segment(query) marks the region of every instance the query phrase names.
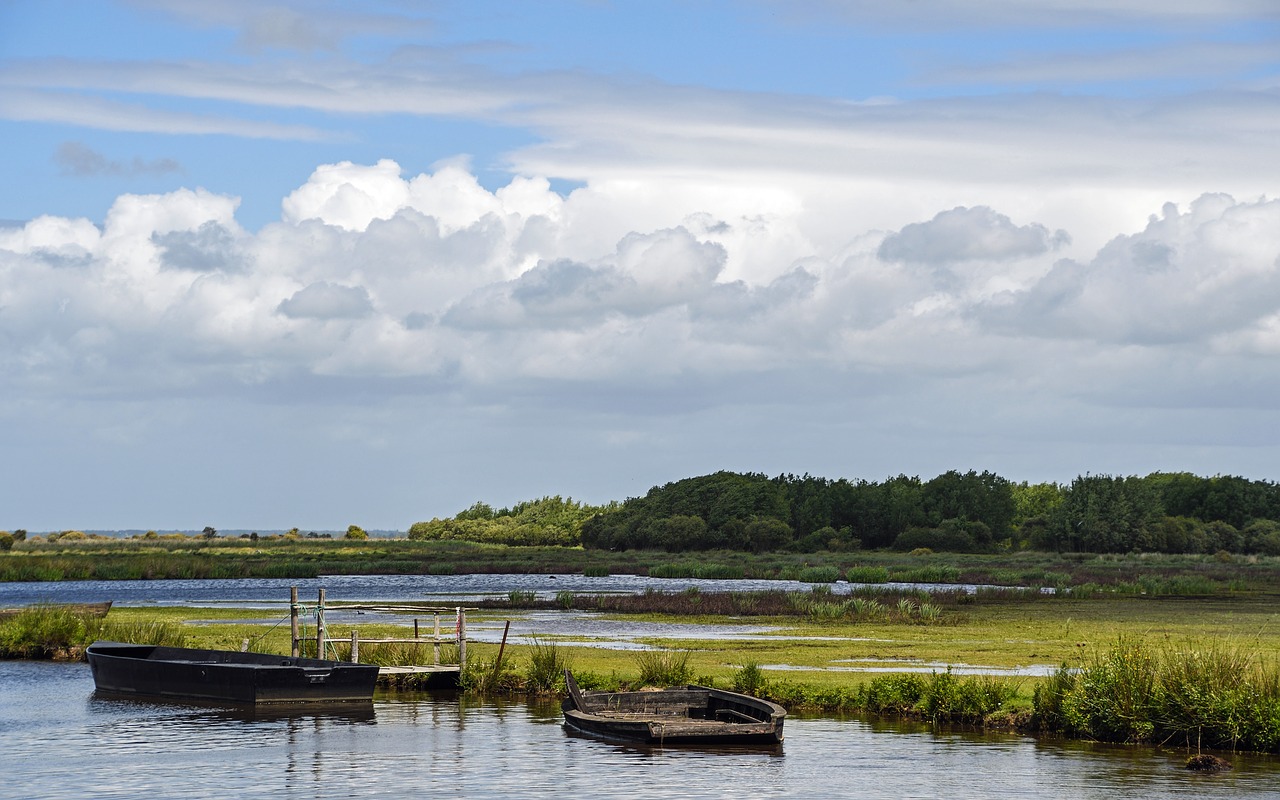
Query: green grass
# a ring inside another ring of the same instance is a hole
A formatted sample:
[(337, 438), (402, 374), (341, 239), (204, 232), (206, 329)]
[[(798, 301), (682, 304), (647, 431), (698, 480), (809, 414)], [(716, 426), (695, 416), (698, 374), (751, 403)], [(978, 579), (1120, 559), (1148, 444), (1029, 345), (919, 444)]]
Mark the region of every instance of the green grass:
[[(418, 541), (405, 539), (345, 540), (262, 538), (256, 541), (235, 538), (113, 539), (50, 542), (31, 536), (0, 555), (0, 581), (49, 581), (79, 579), (233, 578), (238, 577), (313, 577), (320, 574), (644, 574), (699, 578), (800, 578), (813, 567), (814, 554), (711, 551), (694, 555), (647, 551), (598, 551), (572, 547), (513, 547), (457, 541)], [(1196, 596), (1280, 591), (1280, 557), (1141, 554), (1105, 555), (1025, 551), (988, 554), (909, 554), (881, 551), (820, 553), (821, 567), (834, 568), (849, 581), (864, 583), (895, 581), (1067, 587), (1089, 584), (1105, 591)]]
[(1108, 648), (1088, 656), (1076, 669), (1065, 666), (1035, 692), (1034, 704), (1037, 721), (1044, 729), (1102, 741), (1171, 743), (1198, 751), (1202, 748), (1280, 752), (1280, 668), (1277, 663), (1219, 640), (1175, 645), (1166, 641), (1154, 644), (1138, 639), (1122, 638)]
[(654, 650), (650, 651), (640, 651), (634, 655), (635, 666), (638, 670), (637, 680), (640, 685), (665, 687), (687, 684), (692, 678), (694, 672), (690, 662), (690, 653), (686, 650)]

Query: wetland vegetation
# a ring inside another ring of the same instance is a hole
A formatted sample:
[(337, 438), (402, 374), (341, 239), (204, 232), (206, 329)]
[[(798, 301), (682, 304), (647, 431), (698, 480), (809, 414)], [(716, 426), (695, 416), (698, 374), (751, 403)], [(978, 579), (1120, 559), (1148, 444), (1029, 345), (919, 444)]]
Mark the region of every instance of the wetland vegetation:
[[(354, 524), (337, 538), (288, 534), (221, 536), (211, 527), (195, 535), (149, 533), (127, 538), (69, 532), (0, 535), (0, 582), (186, 578), (312, 578), (322, 575), (580, 574), (712, 579), (778, 579), (810, 584), (806, 590), (644, 592), (632, 595), (563, 591), (551, 598), (522, 590), (484, 601), (481, 619), (551, 609), (657, 623), (767, 626), (768, 632), (734, 638), (641, 638), (642, 654), (598, 647), (572, 636), (543, 636), (506, 646), (473, 644), (463, 685), (475, 692), (555, 692), (563, 667), (572, 665), (583, 687), (607, 689), (688, 680), (744, 688), (797, 709), (912, 716), (932, 721), (1051, 731), (1082, 738), (1280, 752), (1280, 488), (1269, 482), (1158, 473), (1144, 477), (1083, 476), (1069, 485), (1030, 485), (972, 472), (950, 472), (928, 481), (900, 476), (879, 482), (719, 473), (656, 487), (643, 497), (596, 507), (552, 497), (498, 510), (479, 502), (451, 519), (414, 523), (406, 538), (372, 538)], [(115, 608), (105, 620), (76, 619), (67, 609), (37, 608), (0, 620), (0, 658), (72, 657), (94, 637), (185, 644), (189, 646), (287, 652), (288, 633), (234, 609)], [(413, 645), (362, 646), (362, 660), (385, 665), (421, 660)], [(405, 631), (393, 622), (365, 621), (360, 636), (393, 639)]]

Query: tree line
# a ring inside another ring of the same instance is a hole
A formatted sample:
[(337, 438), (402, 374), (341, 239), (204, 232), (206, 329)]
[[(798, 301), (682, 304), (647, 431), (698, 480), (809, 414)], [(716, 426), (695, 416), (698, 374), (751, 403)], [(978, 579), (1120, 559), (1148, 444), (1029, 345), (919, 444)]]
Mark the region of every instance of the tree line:
[(1235, 552), (1280, 555), (1280, 484), (1234, 476), (1201, 477), (1188, 473), (1155, 473), (1145, 476), (1083, 475), (1068, 484), (1013, 482), (992, 472), (951, 471), (928, 480), (902, 475), (874, 481), (720, 471), (653, 487), (644, 496), (596, 507), (551, 496), (498, 511), (480, 502), (451, 519), (417, 523), (410, 528), (409, 538), (452, 538), (508, 544), (555, 544), (619, 550), (657, 549), (675, 552), (726, 549), (759, 552), (785, 550), (802, 552), (887, 548), (908, 551), (920, 548), (952, 552), (987, 552), (1016, 549), (1103, 553), (1146, 552), (1185, 553)]

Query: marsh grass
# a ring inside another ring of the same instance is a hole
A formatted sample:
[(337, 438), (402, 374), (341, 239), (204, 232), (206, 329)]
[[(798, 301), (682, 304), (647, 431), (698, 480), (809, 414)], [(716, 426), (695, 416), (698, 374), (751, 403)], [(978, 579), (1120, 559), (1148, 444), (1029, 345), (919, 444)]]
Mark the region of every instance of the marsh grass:
[(670, 578), (690, 578), (706, 580), (717, 579), (740, 579), (744, 577), (743, 567), (714, 563), (688, 562), (672, 563), (655, 565), (649, 568), (648, 573), (649, 577)]
[(851, 583), (877, 584), (889, 582), (889, 570), (883, 566), (866, 566), (856, 565), (848, 569), (845, 574), (845, 580)]
[(93, 634), (93, 638), (136, 644), (146, 644), (171, 647), (186, 647), (186, 636), (182, 624), (166, 621), (137, 621), (139, 622), (102, 623), (97, 626), (98, 630)]
[(533, 694), (552, 694), (557, 693), (564, 680), (565, 671), (570, 667), (569, 659), (555, 642), (544, 642), (534, 637), (531, 643), (530, 662), (525, 676), (527, 692)]
[(1266, 752), (1280, 752), (1280, 668), (1236, 647), (1215, 640), (1203, 645), (1151, 645), (1137, 638), (1121, 639), (1073, 669), (1064, 666), (1035, 692), (1034, 705), (1037, 719), (1042, 728), (1101, 741), (1171, 743), (1199, 751), (1201, 747)]
[[(568, 547), (516, 547), (460, 541), (391, 539), (354, 541), (263, 536), (258, 539), (164, 535), (154, 539), (109, 537), (50, 541), (40, 536), (29, 537), (0, 556), (0, 581), (49, 581), (79, 579), (156, 579), (163, 578), (314, 577), (320, 574), (471, 574), (475, 573), (554, 574), (665, 574), (675, 577), (798, 579), (815, 556), (801, 553), (751, 553), (716, 550), (694, 555), (649, 551), (599, 551)], [(923, 582), (1066, 587), (1089, 583), (1108, 590), (1189, 595), (1280, 591), (1280, 556), (1245, 555), (1103, 554), (1015, 551), (987, 554), (910, 554), (873, 551), (821, 553), (822, 562), (844, 572), (845, 578), (859, 584), (911, 579)], [(1179, 586), (1177, 577), (1196, 579)]]
[(634, 660), (639, 672), (638, 681), (643, 686), (673, 686), (687, 684), (692, 677), (693, 671), (690, 661), (690, 653), (686, 650), (655, 650), (637, 652)]
[(499, 664), (495, 658), (469, 658), (466, 666), (461, 672), (459, 679), (459, 689), (465, 692), (478, 695), (515, 694), (523, 689), (521, 678), (515, 671), (509, 659), (505, 659)]
[(65, 606), (49, 605), (38, 605), (24, 609), (0, 622), (0, 658), (24, 658), (29, 659), (72, 658), (81, 649), (94, 640), (99, 620)]
[(805, 583), (824, 584), (836, 583), (840, 578), (840, 572), (839, 568), (834, 566), (825, 565), (823, 566), (815, 566), (803, 568), (799, 573), (798, 580)]

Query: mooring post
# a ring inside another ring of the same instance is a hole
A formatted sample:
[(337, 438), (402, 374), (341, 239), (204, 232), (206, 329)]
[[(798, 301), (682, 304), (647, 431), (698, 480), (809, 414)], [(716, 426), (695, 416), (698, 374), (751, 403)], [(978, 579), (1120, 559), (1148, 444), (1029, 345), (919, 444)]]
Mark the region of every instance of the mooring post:
[(465, 670), (466, 660), (466, 629), (465, 616), (461, 607), (456, 607), (457, 620), (456, 621), (456, 632), (459, 650), (459, 667)]
[(291, 656), (295, 658), (299, 657), (300, 653), (299, 626), (299, 618), (298, 587), (291, 587), (290, 600), (291, 640)]
[(321, 587), (318, 591), (318, 604), (316, 613), (317, 625), (317, 649), (316, 658), (324, 658), (326, 638), (325, 621), (324, 617), (325, 611), (325, 589)]
[(494, 678), (495, 684), (501, 672), (502, 659), (510, 626), (510, 620), (507, 620), (505, 624), (501, 642), (497, 657), (495, 661), (494, 672)]
[(440, 662), (440, 615), (438, 611), (434, 613), (433, 659), (433, 664), (438, 666)]
[(359, 663), (359, 639), (358, 630), (353, 628), (350, 635), (350, 659), (351, 663)]

